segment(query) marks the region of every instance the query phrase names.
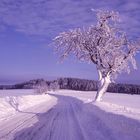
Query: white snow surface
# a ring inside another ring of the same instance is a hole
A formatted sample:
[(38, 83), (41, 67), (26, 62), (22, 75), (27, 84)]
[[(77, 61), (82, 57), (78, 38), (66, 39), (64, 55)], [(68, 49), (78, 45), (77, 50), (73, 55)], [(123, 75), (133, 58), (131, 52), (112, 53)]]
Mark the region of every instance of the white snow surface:
[(48, 95), (40, 95), (35, 93), (34, 90), (0, 90), (0, 121), (4, 119), (12, 118), (10, 117), (13, 115), (15, 115), (15, 113), (21, 111), (19, 110), (24, 110), (28, 108), (39, 104), (43, 102), (47, 102), (46, 101), (50, 100), (51, 97)]
[(81, 91), (65, 90), (53, 91), (48, 94), (42, 95), (37, 94), (32, 90), (0, 90), (0, 140), (140, 140), (140, 96), (138, 95), (119, 94), (115, 93), (109, 93), (105, 94), (102, 102), (93, 102), (94, 97), (96, 92), (91, 91), (89, 92)]

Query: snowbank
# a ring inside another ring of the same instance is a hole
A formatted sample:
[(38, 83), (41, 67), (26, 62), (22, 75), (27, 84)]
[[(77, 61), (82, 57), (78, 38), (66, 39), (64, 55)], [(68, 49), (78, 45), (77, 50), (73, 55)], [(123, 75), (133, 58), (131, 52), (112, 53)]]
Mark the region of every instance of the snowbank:
[(51, 98), (52, 97), (46, 94), (44, 95), (35, 94), (34, 91), (35, 90), (0, 90), (0, 120), (2, 120), (6, 118), (6, 119), (10, 117), (16, 113), (18, 111), (22, 111), (28, 108), (32, 107), (41, 103), (49, 101)]

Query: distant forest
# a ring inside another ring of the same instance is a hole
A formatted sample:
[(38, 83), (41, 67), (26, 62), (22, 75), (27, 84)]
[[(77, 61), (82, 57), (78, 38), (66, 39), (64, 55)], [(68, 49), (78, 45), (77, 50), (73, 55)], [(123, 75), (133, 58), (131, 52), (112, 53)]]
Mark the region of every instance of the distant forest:
[[(30, 80), (30, 81), (18, 84), (12, 85), (2, 85), (1, 84), (0, 89), (34, 89), (37, 85), (41, 85), (41, 83), (45, 83), (48, 86), (53, 85), (53, 84), (61, 89), (69, 89), (73, 90), (90, 91), (96, 91), (97, 89), (97, 81), (91, 80), (80, 79), (74, 78), (59, 78), (59, 79), (52, 81), (46, 81), (43, 79)], [(110, 92), (119, 93), (136, 94), (140, 94), (140, 85), (126, 84), (121, 84), (111, 83), (109, 86), (107, 91)]]

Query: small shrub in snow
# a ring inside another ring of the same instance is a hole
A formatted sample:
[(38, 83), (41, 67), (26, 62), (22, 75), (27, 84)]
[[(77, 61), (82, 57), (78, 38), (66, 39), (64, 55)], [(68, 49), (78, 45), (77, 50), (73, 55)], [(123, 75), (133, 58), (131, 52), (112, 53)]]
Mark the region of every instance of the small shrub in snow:
[(47, 94), (47, 93), (49, 89), (49, 87), (45, 81), (42, 81), (40, 82), (36, 85), (34, 86), (35, 92), (35, 93), (40, 94)]

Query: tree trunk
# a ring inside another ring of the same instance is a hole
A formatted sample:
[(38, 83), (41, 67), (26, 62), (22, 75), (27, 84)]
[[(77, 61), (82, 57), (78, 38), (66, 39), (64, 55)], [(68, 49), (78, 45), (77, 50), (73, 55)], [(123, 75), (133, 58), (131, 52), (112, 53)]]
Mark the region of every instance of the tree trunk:
[(98, 71), (99, 75), (99, 78), (98, 89), (95, 99), (95, 101), (101, 101), (102, 99), (102, 97), (105, 93), (110, 83), (110, 76), (109, 75), (105, 77), (103, 77), (102, 78), (101, 73), (102, 72)]

